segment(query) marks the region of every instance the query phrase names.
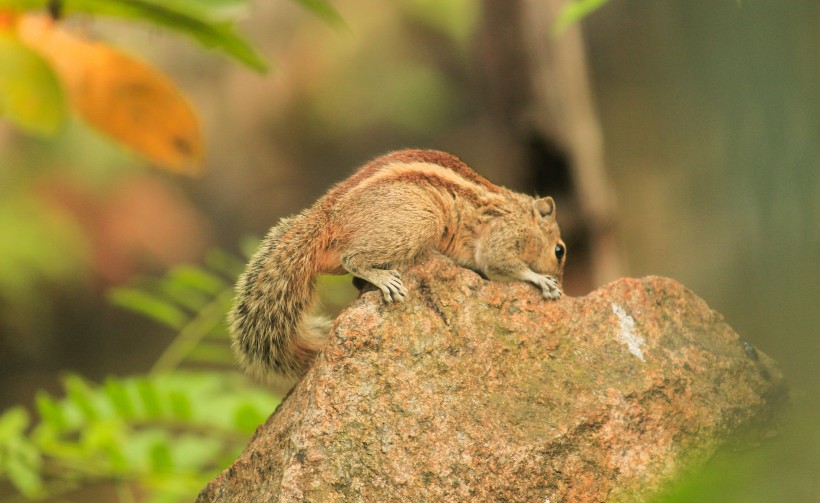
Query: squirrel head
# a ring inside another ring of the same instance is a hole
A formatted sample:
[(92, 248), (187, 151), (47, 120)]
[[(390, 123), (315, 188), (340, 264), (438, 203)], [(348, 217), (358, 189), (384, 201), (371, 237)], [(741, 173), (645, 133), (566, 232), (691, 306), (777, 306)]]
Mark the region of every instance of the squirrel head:
[(561, 238), (561, 231), (555, 218), (556, 206), (552, 198), (548, 196), (537, 199), (533, 202), (533, 219), (540, 232), (535, 233), (535, 258), (530, 264), (530, 268), (534, 271), (541, 274), (550, 274), (561, 280), (564, 274), (564, 265), (567, 259), (567, 246)]
[(530, 269), (539, 274), (556, 276), (561, 281), (566, 257), (566, 246), (560, 236), (560, 231), (556, 219), (556, 204), (551, 197), (535, 198), (515, 193), (516, 209), (509, 213), (495, 217), (488, 221), (486, 229), (477, 249), (477, 264), (486, 273), (497, 264), (515, 264), (523, 261)]
[(547, 196), (542, 198), (534, 199), (532, 203), (532, 217), (533, 226), (536, 230), (532, 237), (532, 250), (522, 256), (532, 270), (538, 273), (556, 276), (560, 280), (562, 278), (567, 252), (566, 246), (560, 236), (560, 231), (556, 219), (556, 205), (552, 197)]

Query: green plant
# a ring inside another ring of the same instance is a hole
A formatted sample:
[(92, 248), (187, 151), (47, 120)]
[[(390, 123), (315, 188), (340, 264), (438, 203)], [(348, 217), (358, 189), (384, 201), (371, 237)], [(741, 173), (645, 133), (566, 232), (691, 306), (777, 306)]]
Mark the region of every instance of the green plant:
[[(40, 390), (36, 397), (36, 420), (22, 407), (14, 407), (0, 416), (0, 479), (7, 479), (25, 498), (38, 499), (62, 495), (89, 484), (114, 483), (121, 501), (132, 501), (138, 493), (150, 501), (190, 501), (204, 484), (236, 457), (249, 436), (276, 406), (280, 399), (251, 383), (236, 370), (225, 370), (230, 355), (224, 319), (233, 297), (232, 282), (245, 263), (221, 251), (209, 253), (204, 267), (186, 265), (172, 269), (165, 277), (144, 279), (131, 286), (114, 289), (110, 294), (112, 301), (172, 328), (178, 333), (146, 376), (110, 377), (98, 385), (73, 374), (63, 379), (64, 397), (60, 399)], [(182, 365), (208, 365), (211, 370), (181, 370)]]
[[(235, 459), (251, 433), (275, 408), (280, 398), (254, 385), (236, 369), (228, 342), (228, 333), (225, 320), (234, 296), (233, 283), (245, 266), (245, 260), (216, 249), (207, 255), (204, 266), (181, 265), (159, 278), (143, 278), (109, 291), (109, 299), (115, 304), (145, 316), (173, 330), (176, 334), (146, 376), (110, 377), (98, 384), (72, 374), (63, 379), (64, 397), (60, 399), (40, 390), (36, 397), (36, 420), (24, 407), (14, 407), (0, 416), (0, 479), (7, 479), (25, 498), (38, 499), (64, 494), (93, 483), (114, 483), (121, 502), (133, 501), (135, 493), (157, 502), (190, 501), (209, 479)], [(353, 290), (346, 276), (326, 276), (319, 281), (320, 294), (326, 304), (335, 309), (349, 301)], [(257, 246), (258, 239), (246, 239), (242, 247), (247, 259)]]
[[(0, 0), (0, 116), (21, 130), (37, 136), (53, 137), (65, 129), (70, 117), (79, 117), (98, 131), (159, 167), (180, 173), (198, 174), (204, 157), (204, 144), (197, 115), (183, 94), (165, 74), (144, 61), (62, 22), (63, 18), (78, 15), (115, 18), (146, 23), (189, 37), (206, 47), (215, 49), (260, 72), (268, 68), (264, 58), (238, 32), (235, 25), (247, 9), (247, 0), (66, 0)], [(330, 24), (341, 24), (341, 17), (326, 0), (294, 0)]]
[[(60, 17), (81, 14), (119, 18), (150, 23), (189, 37), (206, 47), (216, 49), (257, 70), (264, 70), (267, 66), (264, 60), (251, 45), (238, 34), (235, 28), (235, 21), (247, 12), (247, 0), (125, 0), (114, 2), (107, 0), (0, 0), (0, 11), (20, 12), (37, 11), (47, 7), (53, 17)], [(293, 0), (330, 24), (341, 24), (342, 20), (338, 13), (327, 0)]]
[[(244, 261), (219, 250), (214, 250), (205, 258), (205, 267), (184, 265), (173, 268), (163, 277), (142, 279), (129, 285), (112, 289), (109, 293), (109, 299), (115, 304), (148, 317), (176, 331), (176, 336), (152, 367), (150, 373), (155, 374), (173, 371), (186, 362), (214, 365), (222, 365), (233, 362), (227, 343), (228, 339), (225, 318), (233, 300), (233, 283), (244, 267)], [(248, 248), (255, 246), (255, 240), (249, 240)]]
[(279, 400), (265, 391), (251, 387), (239, 374), (223, 372), (177, 372), (129, 378), (110, 378), (97, 385), (75, 375), (64, 379), (65, 398), (57, 399), (45, 392), (37, 393), (36, 404), (39, 420), (35, 424), (24, 407), (14, 407), (0, 416), (0, 477), (8, 479), (22, 495), (31, 499), (58, 496), (92, 483), (110, 482), (116, 485), (121, 501), (130, 501), (136, 492), (147, 496), (147, 501), (189, 501), (213, 475), (236, 457), (247, 438), (274, 408)]

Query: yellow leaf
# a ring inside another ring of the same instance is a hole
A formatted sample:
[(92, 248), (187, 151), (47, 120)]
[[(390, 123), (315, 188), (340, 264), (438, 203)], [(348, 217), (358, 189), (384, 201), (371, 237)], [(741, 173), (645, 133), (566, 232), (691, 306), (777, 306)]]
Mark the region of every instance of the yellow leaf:
[(47, 62), (43, 58), (12, 35), (0, 28), (0, 116), (20, 128), (30, 133), (45, 136), (53, 135), (59, 130), (64, 121), (66, 113), (66, 103), (57, 78)]
[(25, 15), (18, 23), (20, 38), (49, 61), (62, 82), (72, 105), (84, 119), (94, 126), (158, 165), (176, 172), (194, 174), (200, 170), (203, 153), (203, 146), (198, 119), (192, 108), (167, 76), (143, 62), (103, 43), (88, 40), (61, 28), (46, 16)]

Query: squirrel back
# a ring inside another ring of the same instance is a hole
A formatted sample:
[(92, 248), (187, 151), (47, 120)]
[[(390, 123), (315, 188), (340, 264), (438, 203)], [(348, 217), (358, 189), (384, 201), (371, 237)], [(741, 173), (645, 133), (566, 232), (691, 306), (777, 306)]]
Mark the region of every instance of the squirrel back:
[(320, 273), (341, 274), (347, 272), (380, 288), (387, 302), (403, 300), (408, 293), (397, 269), (427, 249), (435, 249), (459, 263), (488, 277), (528, 281), (539, 287), (546, 298), (558, 298), (566, 250), (555, 219), (555, 203), (550, 197), (537, 199), (491, 184), (454, 156), (443, 152), (423, 150), (402, 150), (375, 159), (332, 188), (310, 208), (293, 217), (282, 219), (266, 236), (237, 283), (237, 299), (229, 317), (233, 346), (243, 367), (254, 377), (270, 381), (272, 377), (296, 379), (304, 374), (323, 343), (331, 321), (308, 314), (315, 298), (314, 278)]

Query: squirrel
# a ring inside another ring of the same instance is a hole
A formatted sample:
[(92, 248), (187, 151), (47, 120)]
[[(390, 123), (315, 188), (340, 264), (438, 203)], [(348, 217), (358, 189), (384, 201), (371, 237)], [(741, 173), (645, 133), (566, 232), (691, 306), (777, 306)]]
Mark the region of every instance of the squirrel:
[(331, 326), (330, 320), (308, 314), (315, 299), (314, 278), (319, 274), (350, 274), (379, 288), (386, 302), (402, 301), (409, 294), (397, 269), (409, 262), (429, 248), (446, 255), (460, 265), (483, 274), (486, 278), (519, 280), (535, 284), (547, 299), (557, 299), (562, 293), (560, 287), (567, 252), (556, 221), (556, 205), (551, 197), (535, 198), (492, 184), (456, 157), (445, 152), (413, 149), (393, 152), (373, 160), (336, 185), (309, 208), (292, 217), (282, 219), (267, 234), (236, 284), (236, 300), (228, 317), (233, 348), (244, 370), (257, 379), (270, 382), (300, 379), (321, 348)]

